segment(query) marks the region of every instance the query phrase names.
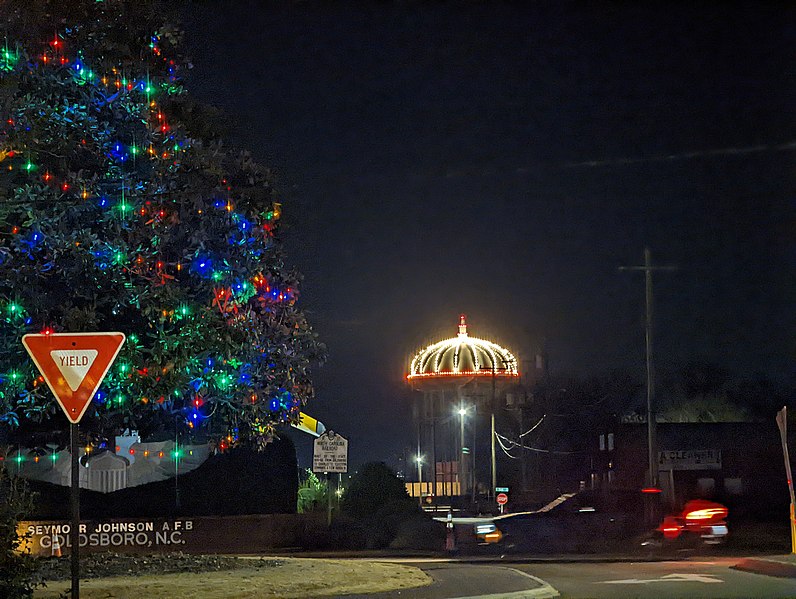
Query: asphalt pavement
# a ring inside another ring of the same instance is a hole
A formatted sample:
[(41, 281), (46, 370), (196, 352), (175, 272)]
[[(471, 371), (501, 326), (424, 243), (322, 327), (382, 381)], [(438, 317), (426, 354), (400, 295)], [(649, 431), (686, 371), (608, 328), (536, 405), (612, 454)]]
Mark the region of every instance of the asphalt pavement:
[[(709, 597), (796, 596), (788, 594), (789, 582), (783, 595), (782, 584), (774, 580), (784, 578), (796, 578), (796, 555), (778, 555), (742, 557), (663, 559), (621, 556), (568, 555), (564, 556), (511, 556), (445, 558), (441, 557), (404, 557), (372, 556), (364, 559), (405, 563), (420, 568), (435, 581), (426, 587), (366, 595), (354, 595), (350, 599), (410, 597), (414, 599), (547, 599), (561, 596), (580, 597), (583, 588), (589, 597), (595, 588), (608, 596), (620, 597), (683, 596), (677, 593), (686, 592), (691, 596)], [(769, 582), (732, 578), (732, 571), (756, 574), (772, 577)], [(752, 589), (758, 590), (764, 594), (751, 595)], [(602, 581), (606, 576), (617, 580)], [(713, 569), (701, 574), (706, 567)]]
[[(456, 556), (436, 554), (412, 555), (408, 553), (400, 557), (386, 551), (311, 554), (312, 557), (327, 557), (377, 560), (405, 563), (421, 568), (435, 581), (426, 587), (363, 595), (350, 595), (347, 599), (379, 598), (384, 599), (410, 596), (414, 599), (443, 599), (453, 597), (460, 599), (549, 599), (560, 596), (557, 590), (541, 579), (520, 570), (520, 564), (549, 563), (606, 563), (625, 562), (630, 563), (672, 561), (672, 556), (656, 557), (633, 555), (535, 555)], [(796, 555), (780, 555), (737, 556), (734, 569), (761, 575), (796, 579)], [(685, 562), (696, 557), (692, 555), (680, 559)], [(311, 557), (307, 553), (300, 557)]]

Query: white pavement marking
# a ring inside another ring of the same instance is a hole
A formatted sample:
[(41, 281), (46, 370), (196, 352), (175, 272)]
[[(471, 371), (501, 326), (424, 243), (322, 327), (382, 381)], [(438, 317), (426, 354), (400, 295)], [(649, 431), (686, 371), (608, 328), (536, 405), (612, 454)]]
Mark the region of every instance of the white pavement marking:
[(723, 583), (724, 581), (714, 575), (706, 574), (686, 574), (672, 573), (656, 579), (627, 579), (604, 581), (598, 582), (601, 584), (644, 584), (664, 582), (690, 582), (713, 583)]
[(552, 599), (560, 596), (560, 593), (548, 583), (540, 578), (514, 568), (505, 568), (535, 581), (539, 586), (537, 588), (507, 593), (501, 593), (455, 598), (458, 599)]

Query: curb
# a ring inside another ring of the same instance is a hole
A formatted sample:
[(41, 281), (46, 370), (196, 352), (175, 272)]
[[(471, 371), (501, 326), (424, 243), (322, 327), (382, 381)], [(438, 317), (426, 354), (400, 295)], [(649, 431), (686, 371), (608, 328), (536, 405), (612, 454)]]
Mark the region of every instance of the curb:
[(459, 597), (456, 599), (553, 599), (560, 597), (560, 593), (547, 582), (537, 577), (522, 571), (512, 568), (508, 568), (511, 570), (534, 581), (538, 586), (532, 589), (505, 593), (501, 593), (464, 597)]
[(733, 567), (734, 569), (768, 576), (783, 578), (796, 578), (796, 562), (792, 563), (768, 559), (744, 558)]

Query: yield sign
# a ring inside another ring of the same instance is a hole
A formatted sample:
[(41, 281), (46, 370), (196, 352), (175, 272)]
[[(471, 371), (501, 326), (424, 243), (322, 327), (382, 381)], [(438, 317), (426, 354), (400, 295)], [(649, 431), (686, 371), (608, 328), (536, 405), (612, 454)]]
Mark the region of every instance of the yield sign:
[(125, 334), (118, 332), (96, 332), (94, 333), (70, 333), (30, 334), (23, 336), (22, 342), (71, 423), (79, 422), (116, 357), (125, 339)]

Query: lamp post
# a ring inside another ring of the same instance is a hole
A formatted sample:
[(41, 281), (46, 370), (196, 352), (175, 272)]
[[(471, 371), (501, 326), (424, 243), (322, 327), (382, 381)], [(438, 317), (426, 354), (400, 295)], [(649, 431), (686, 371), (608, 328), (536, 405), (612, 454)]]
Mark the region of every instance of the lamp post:
[(493, 359), (492, 366), (492, 385), (491, 416), (491, 482), (490, 497), (494, 498), (495, 490), (497, 485), (496, 466), (495, 427), (496, 381), (496, 365)]
[(460, 485), (460, 494), (463, 494), (464, 488), (461, 488), (466, 482), (467, 478), (465, 474), (465, 462), (464, 429), (464, 418), (467, 413), (467, 408), (460, 404), (458, 411), (460, 422), (460, 464), (459, 475)]
[(423, 494), (422, 469), (423, 456), (418, 454), (415, 458), (417, 465), (417, 471), (419, 486), (419, 490), (418, 494), (419, 504), (422, 508), (423, 503), (422, 498)]
[(476, 473), (476, 444), (477, 439), (476, 435), (477, 419), (477, 404), (473, 404), (472, 432), (471, 463), (472, 467), (470, 472), (471, 476), (471, 494), (472, 503), (475, 507), (476, 501), (476, 488), (477, 484)]

